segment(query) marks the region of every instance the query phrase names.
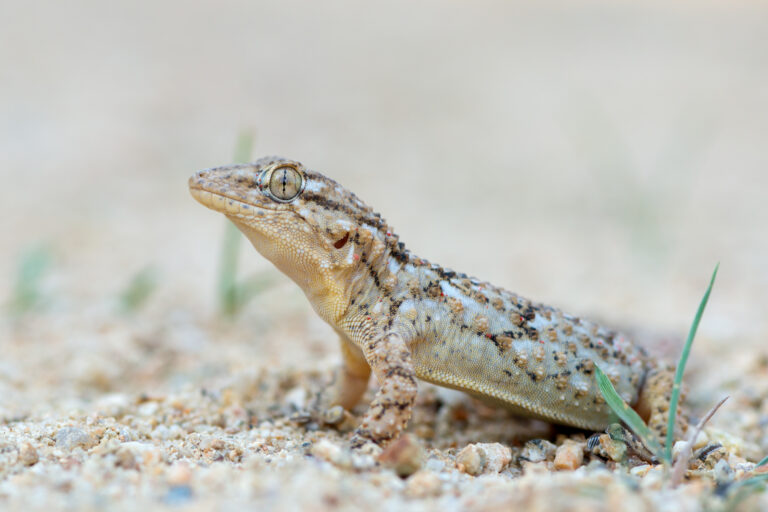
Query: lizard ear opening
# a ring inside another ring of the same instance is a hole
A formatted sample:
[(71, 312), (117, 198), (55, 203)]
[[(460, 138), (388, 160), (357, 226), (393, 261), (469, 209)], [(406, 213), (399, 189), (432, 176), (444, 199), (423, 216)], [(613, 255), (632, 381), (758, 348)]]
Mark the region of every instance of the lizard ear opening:
[(348, 241), (349, 239), (349, 232), (347, 232), (344, 236), (333, 244), (336, 249), (340, 249), (344, 247)]

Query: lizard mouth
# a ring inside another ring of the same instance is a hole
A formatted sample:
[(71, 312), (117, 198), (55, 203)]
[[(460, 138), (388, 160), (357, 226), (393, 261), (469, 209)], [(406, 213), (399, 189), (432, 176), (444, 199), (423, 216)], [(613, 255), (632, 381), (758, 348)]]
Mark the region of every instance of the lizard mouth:
[(206, 207), (227, 215), (242, 216), (251, 217), (255, 211), (260, 210), (274, 210), (265, 206), (247, 203), (239, 199), (234, 198), (226, 194), (209, 190), (190, 184), (190, 192), (193, 198)]

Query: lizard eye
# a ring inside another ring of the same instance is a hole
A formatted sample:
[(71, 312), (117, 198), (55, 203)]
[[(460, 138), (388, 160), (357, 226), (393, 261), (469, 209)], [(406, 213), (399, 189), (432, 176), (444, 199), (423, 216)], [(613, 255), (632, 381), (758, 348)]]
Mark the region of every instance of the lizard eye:
[(286, 164), (282, 164), (267, 171), (266, 177), (269, 194), (276, 200), (282, 202), (287, 202), (296, 198), (303, 189), (304, 180), (302, 175), (294, 165)]

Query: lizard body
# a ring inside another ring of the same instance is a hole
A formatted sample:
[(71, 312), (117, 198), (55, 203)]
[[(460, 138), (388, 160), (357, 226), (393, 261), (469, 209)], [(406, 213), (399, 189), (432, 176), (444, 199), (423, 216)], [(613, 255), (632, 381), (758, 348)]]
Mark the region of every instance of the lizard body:
[(478, 280), (421, 259), (408, 251), (382, 217), (335, 181), (292, 160), (269, 156), (254, 163), (213, 168), (198, 172), (188, 181), (192, 196), (202, 204), (226, 215), (247, 237), (257, 250), (302, 288), (316, 312), (339, 333), (343, 362), (334, 401), (348, 409), (356, 405), (365, 390), (372, 370), (381, 386), (354, 437), (359, 443), (369, 440), (383, 444), (398, 436), (410, 418), (419, 379), (465, 391), (485, 401), (508, 408), (518, 414), (591, 430), (603, 430), (613, 417), (593, 378), (596, 363), (608, 375), (621, 397), (640, 412), (663, 436), (671, 381), (669, 369), (661, 368), (626, 336)]

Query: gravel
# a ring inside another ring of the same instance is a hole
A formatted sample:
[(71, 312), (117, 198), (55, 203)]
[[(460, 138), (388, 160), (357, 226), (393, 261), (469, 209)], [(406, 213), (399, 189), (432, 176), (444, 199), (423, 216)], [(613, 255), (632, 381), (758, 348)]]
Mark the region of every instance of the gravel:
[[(0, 19), (0, 178), (0, 233), (0, 510), (201, 510), (680, 511), (729, 508), (738, 493), (738, 484), (768, 452), (768, 269), (766, 141), (768, 132), (765, 53), (765, 8), (762, 4), (595, 2), (388, 2), (375, 6), (344, 0), (325, 10), (319, 2), (158, 2), (72, 2), (8, 2)], [(611, 439), (511, 416), (452, 391), (423, 384), (402, 449), (348, 451), (349, 434), (365, 408), (330, 412), (320, 425), (305, 409), (331, 377), (339, 356), (335, 333), (318, 319), (297, 287), (243, 243), (237, 278), (265, 284), (233, 319), (220, 314), (217, 283), (224, 221), (189, 198), (185, 181), (197, 169), (230, 162), (238, 131), (251, 127), (257, 136), (254, 156), (275, 153), (302, 161), (347, 185), (384, 215), (416, 253), (538, 300), (621, 327), (627, 326), (673, 360), (716, 260), (722, 267), (687, 368), (688, 406), (696, 417), (727, 393), (731, 397), (698, 438), (684, 484), (670, 489), (664, 471)], [(125, 294), (138, 275), (155, 279), (145, 301), (127, 308)], [(18, 269), (29, 252), (47, 255), (36, 279)], [(768, 510), (766, 493), (742, 503), (743, 510)]]

